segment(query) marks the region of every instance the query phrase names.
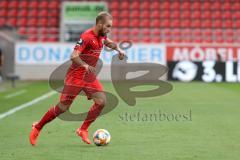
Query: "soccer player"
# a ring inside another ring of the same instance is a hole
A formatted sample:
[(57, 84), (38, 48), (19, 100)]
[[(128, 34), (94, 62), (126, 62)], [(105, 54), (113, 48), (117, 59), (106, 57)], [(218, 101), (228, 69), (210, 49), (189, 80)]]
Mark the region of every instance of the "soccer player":
[(86, 118), (82, 124), (81, 127), (76, 130), (77, 135), (81, 137), (83, 142), (89, 144), (91, 143), (88, 137), (88, 129), (91, 124), (98, 116), (106, 103), (106, 97), (103, 91), (103, 87), (96, 77), (95, 73), (96, 69), (96, 65), (99, 58), (100, 53), (104, 45), (112, 49), (116, 50), (119, 54), (119, 59), (122, 60), (125, 55), (124, 51), (119, 48), (116, 43), (115, 43), (106, 36), (111, 31), (112, 25), (112, 17), (109, 13), (105, 12), (101, 12), (96, 18), (96, 23), (94, 27), (87, 30), (81, 35), (80, 39), (77, 43), (72, 53), (71, 58), (72, 63), (66, 75), (64, 83), (64, 87), (60, 97), (60, 101), (54, 106), (49, 109), (42, 118), (39, 122), (33, 123), (31, 131), (29, 137), (30, 143), (34, 146), (41, 131), (44, 126), (49, 122), (53, 120), (62, 113), (68, 110), (72, 103), (75, 97), (82, 91), (84, 91), (88, 99), (93, 99), (94, 103), (90, 109)]

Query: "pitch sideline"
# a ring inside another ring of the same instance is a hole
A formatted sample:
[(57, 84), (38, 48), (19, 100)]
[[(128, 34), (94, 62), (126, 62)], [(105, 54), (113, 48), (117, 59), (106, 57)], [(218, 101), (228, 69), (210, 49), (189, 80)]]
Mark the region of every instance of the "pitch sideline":
[(35, 104), (47, 98), (48, 98), (57, 93), (58, 92), (52, 91), (49, 92), (37, 98), (33, 99), (33, 100), (18, 106), (17, 106), (12, 109), (8, 110), (8, 111), (1, 114), (0, 115), (0, 120), (8, 116), (13, 114), (18, 111), (31, 106), (34, 104)]

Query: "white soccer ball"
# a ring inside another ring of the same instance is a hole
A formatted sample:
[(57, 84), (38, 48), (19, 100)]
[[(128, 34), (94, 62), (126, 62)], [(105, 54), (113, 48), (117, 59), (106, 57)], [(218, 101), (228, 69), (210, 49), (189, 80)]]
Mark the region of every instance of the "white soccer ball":
[(95, 145), (99, 146), (103, 146), (108, 144), (109, 143), (111, 139), (111, 135), (110, 134), (107, 130), (103, 129), (98, 129), (93, 135), (93, 141), (95, 144)]

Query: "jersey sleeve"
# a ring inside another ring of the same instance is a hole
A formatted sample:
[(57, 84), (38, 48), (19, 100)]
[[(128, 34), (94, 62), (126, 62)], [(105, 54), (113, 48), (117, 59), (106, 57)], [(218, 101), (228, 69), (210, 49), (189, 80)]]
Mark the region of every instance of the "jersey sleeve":
[(76, 50), (82, 52), (83, 52), (84, 49), (87, 48), (87, 47), (89, 43), (89, 38), (86, 36), (81, 36), (79, 40), (76, 44), (74, 48), (74, 50)]

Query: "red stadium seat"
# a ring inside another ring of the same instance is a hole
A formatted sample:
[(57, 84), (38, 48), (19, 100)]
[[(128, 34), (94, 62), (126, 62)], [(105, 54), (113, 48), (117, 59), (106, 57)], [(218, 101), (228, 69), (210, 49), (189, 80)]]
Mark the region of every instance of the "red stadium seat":
[(18, 1), (17, 0), (13, 0), (8, 3), (8, 8), (14, 9), (12, 8), (18, 8)]
[(133, 28), (130, 32), (130, 36), (133, 37), (134, 36), (138, 36), (140, 34), (140, 30), (137, 28)]
[(130, 8), (133, 9), (140, 9), (140, 2), (136, 1), (135, 1), (133, 3), (132, 1)]
[(170, 18), (170, 11), (168, 10), (164, 10), (166, 11), (161, 12), (160, 16), (161, 14), (161, 18), (168, 19)]
[(119, 14), (118, 10), (113, 10), (111, 11), (111, 15), (112, 15), (114, 19), (118, 19), (120, 15)]
[(181, 26), (182, 28), (186, 28), (190, 27), (191, 23), (192, 22), (188, 19), (181, 21)]
[(166, 28), (161, 30), (161, 35), (164, 37), (171, 37), (172, 32), (171, 31), (170, 29)]
[(222, 21), (218, 19), (212, 22), (212, 27), (215, 28), (222, 28)]
[(164, 43), (172, 43), (172, 38), (170, 37), (166, 37), (161, 41)]
[(225, 32), (222, 34), (226, 37), (233, 37), (234, 35), (233, 30), (231, 29), (227, 29), (223, 31)]
[(171, 14), (171, 18), (180, 19), (180, 15), (181, 15), (180, 11), (176, 10), (177, 11), (173, 11)]
[(159, 36), (153, 36), (155, 37), (151, 38), (151, 42), (156, 43), (160, 43), (161, 41), (161, 37)]
[(150, 6), (150, 2), (148, 1), (143, 1), (141, 4), (141, 9), (144, 10), (149, 10)]
[(230, 11), (226, 11), (222, 13), (222, 18), (225, 19), (232, 19), (232, 13)]
[(47, 42), (48, 40), (48, 36), (46, 35), (42, 35), (42, 36), (37, 38), (37, 41)]
[(205, 19), (207, 20), (203, 20), (201, 24), (201, 27), (204, 28), (211, 28), (212, 26), (212, 21), (209, 19)]
[(200, 19), (201, 17), (201, 12), (197, 10), (193, 12), (192, 13), (192, 19)]
[(194, 28), (200, 28), (201, 26), (201, 21), (198, 19), (196, 19), (191, 22), (191, 27)]
[(180, 10), (180, 2), (176, 1), (173, 1), (170, 6), (171, 9), (174, 10)]
[(235, 11), (232, 16), (235, 20), (239, 20), (240, 18), (240, 11)]
[(121, 37), (122, 36), (128, 36), (130, 33), (128, 28), (124, 28), (119, 31)]
[(38, 10), (36, 9), (31, 9), (33, 10), (29, 10), (28, 15), (30, 17), (37, 17), (38, 15)]
[(212, 43), (213, 41), (211, 37), (204, 37), (203, 40), (203, 42), (208, 43)]
[(223, 43), (224, 41), (223, 37), (217, 37), (214, 41), (218, 43)]
[(171, 21), (171, 27), (174, 28), (180, 28), (181, 24), (180, 19), (175, 19)]
[(161, 21), (161, 27), (165, 28), (169, 28), (170, 26), (170, 20), (169, 19), (165, 19)]
[(150, 36), (150, 30), (147, 28), (143, 29), (142, 29), (140, 33), (144, 36)]
[(152, 35), (155, 36), (160, 36), (161, 34), (160, 29), (158, 28), (153, 28), (155, 29), (151, 29)]
[(21, 36), (23, 36), (27, 34), (27, 29), (24, 27), (20, 27), (17, 32), (19, 32), (17, 33)]
[(160, 19), (153, 19), (155, 20), (151, 21), (151, 27), (161, 27), (161, 23)]
[(222, 29), (215, 29), (212, 31), (213, 37), (222, 37), (223, 33)]
[(135, 10), (131, 12), (130, 13), (130, 17), (133, 18), (139, 18), (140, 17), (140, 13), (139, 10)]
[(5, 8), (5, 10), (8, 6), (8, 1), (6, 0), (1, 0), (0, 3), (1, 8)]
[(204, 10), (203, 14), (205, 11), (212, 9), (211, 8), (211, 3), (208, 1), (204, 1), (202, 4), (202, 10)]
[(34, 27), (29, 27), (27, 31), (29, 35), (37, 35), (38, 33), (38, 29)]
[(6, 17), (7, 15), (7, 10), (5, 9), (1, 9), (0, 12), (0, 17)]
[(48, 25), (50, 27), (58, 27), (59, 26), (59, 22), (58, 19), (54, 18), (50, 18), (50, 20), (49, 18), (46, 25)]
[(39, 26), (38, 31), (40, 35), (45, 34), (51, 33), (49, 32), (51, 31), (47, 28), (43, 27), (40, 28)]
[(30, 18), (32, 19), (28, 19), (27, 25), (29, 26), (36, 27), (37, 25), (37, 18)]
[(152, 3), (151, 4), (151, 9), (158, 10), (159, 10), (161, 6), (161, 2), (155, 1)]
[[(119, 22), (119, 26), (122, 27), (129, 27), (129, 20), (128, 19), (124, 19), (120, 21)], [(136, 19), (132, 20), (131, 19), (130, 23), (135, 20)]]
[(43, 18), (38, 19), (38, 26), (45, 27), (48, 25), (48, 20), (49, 19), (45, 18), (41, 17)]
[(212, 35), (212, 30), (210, 29), (206, 29), (202, 30), (202, 33), (204, 37), (211, 37)]
[(141, 16), (139, 17), (144, 18), (148, 18), (149, 20), (150, 16), (150, 12), (147, 10), (145, 10), (141, 12)]
[(185, 37), (191, 36), (192, 32), (191, 29), (187, 28), (186, 29), (182, 29), (181, 32), (182, 37), (187, 36)]
[(0, 26), (4, 26), (6, 21), (5, 22), (5, 18), (1, 18), (0, 16)]
[(199, 29), (194, 29), (193, 32), (192, 32), (194, 37), (201, 37), (202, 35), (202, 31)]
[(212, 12), (208, 11), (204, 11), (203, 13), (202, 11), (201, 18), (204, 19), (211, 19), (212, 17)]
[(155, 11), (151, 12), (151, 18), (155, 19), (159, 19), (160, 18), (160, 14), (158, 10), (153, 10)]
[(232, 10), (231, 9), (231, 3), (229, 2), (224, 2), (222, 6), (222, 9), (228, 11)]
[(187, 10), (186, 11), (182, 11), (181, 14), (181, 18), (185, 19), (189, 19), (191, 16), (191, 12)]
[(28, 3), (28, 8), (30, 9), (34, 9), (38, 8), (38, 1), (31, 1), (29, 2)]
[(24, 9), (28, 7), (28, 1), (24, 0), (21, 1), (20, 0), (18, 6), (19, 4), (19, 8)]
[(213, 10), (221, 10), (221, 2), (219, 1), (214, 1), (216, 2), (212, 3), (211, 8)]
[(235, 12), (240, 10), (240, 2), (235, 1), (234, 3), (233, 1), (233, 5), (231, 7), (234, 12), (235, 10)]
[(140, 23), (139, 19), (134, 19), (130, 21), (130, 27), (136, 27), (134, 28), (139, 27), (139, 23)]
[(16, 17), (18, 13), (17, 10), (18, 9), (10, 9), (12, 10), (8, 10), (8, 17)]
[(19, 11), (18, 16), (21, 17), (27, 17), (28, 13), (28, 10), (27, 9), (23, 9)]
[(192, 3), (191, 8), (191, 9), (195, 11), (196, 10), (201, 10), (201, 3), (197, 1), (196, 1)]
[(161, 6), (163, 10), (169, 10), (170, 8), (170, 4), (171, 6), (170, 2), (166, 1), (165, 0), (162, 4), (161, 2)]
[(149, 28), (150, 26), (150, 20), (148, 19), (143, 19), (140, 24), (141, 27), (145, 27)]
[(38, 41), (38, 38), (35, 36), (29, 36), (27, 40), (30, 42), (34, 42)]
[(120, 15), (120, 18), (129, 18), (130, 14), (129, 10), (123, 10)]
[(7, 23), (6, 24), (14, 27), (17, 26), (17, 20), (14, 16), (14, 18), (9, 18), (7, 19)]
[(231, 19), (227, 19), (223, 24), (223, 27), (228, 28), (232, 28), (233, 27), (233, 23)]
[(50, 9), (59, 9), (60, 3), (56, 1), (50, 1), (48, 7)]
[(177, 37), (172, 38), (172, 42), (175, 43), (181, 43), (182, 41), (181, 37), (177, 36)]
[(38, 16), (39, 18), (46, 17), (48, 16), (48, 12), (50, 11), (43, 9), (42, 9), (38, 12)]
[(220, 11), (215, 11), (213, 12), (212, 13), (212, 19), (221, 19), (222, 17), (222, 15)]
[(49, 2), (44, 0), (40, 0), (42, 1), (38, 2), (38, 8), (43, 9), (47, 9), (48, 8), (48, 4)]
[(142, 40), (142, 42), (148, 43), (152, 41), (151, 40), (150, 37), (143, 37)]
[(176, 36), (181, 36), (181, 29), (177, 28), (178, 29), (173, 29), (172, 32), (173, 35)]
[(121, 6), (118, 5), (120, 5), (118, 1), (114, 1), (112, 2), (111, 2), (109, 6), (112, 11), (117, 9)]
[(54, 36), (50, 36), (52, 37), (48, 37), (47, 40), (49, 42), (53, 42), (58, 41), (58, 37)]
[(127, 9), (128, 10), (130, 6), (130, 3), (127, 1), (122, 1), (124, 2), (120, 3), (120, 6), (121, 10)]
[(25, 17), (21, 18), (18, 18), (17, 22), (17, 26), (21, 27), (25, 27), (27, 24), (27, 18)]
[(183, 2), (181, 6), (181, 8), (183, 11), (188, 10), (191, 8), (191, 3), (187, 1), (185, 2)]
[(239, 29), (240, 27), (240, 20), (239, 18), (236, 22), (235, 20), (235, 26), (233, 26), (237, 29)]
[(56, 9), (50, 9), (48, 12), (48, 17), (55, 18), (59, 17), (59, 11)]

